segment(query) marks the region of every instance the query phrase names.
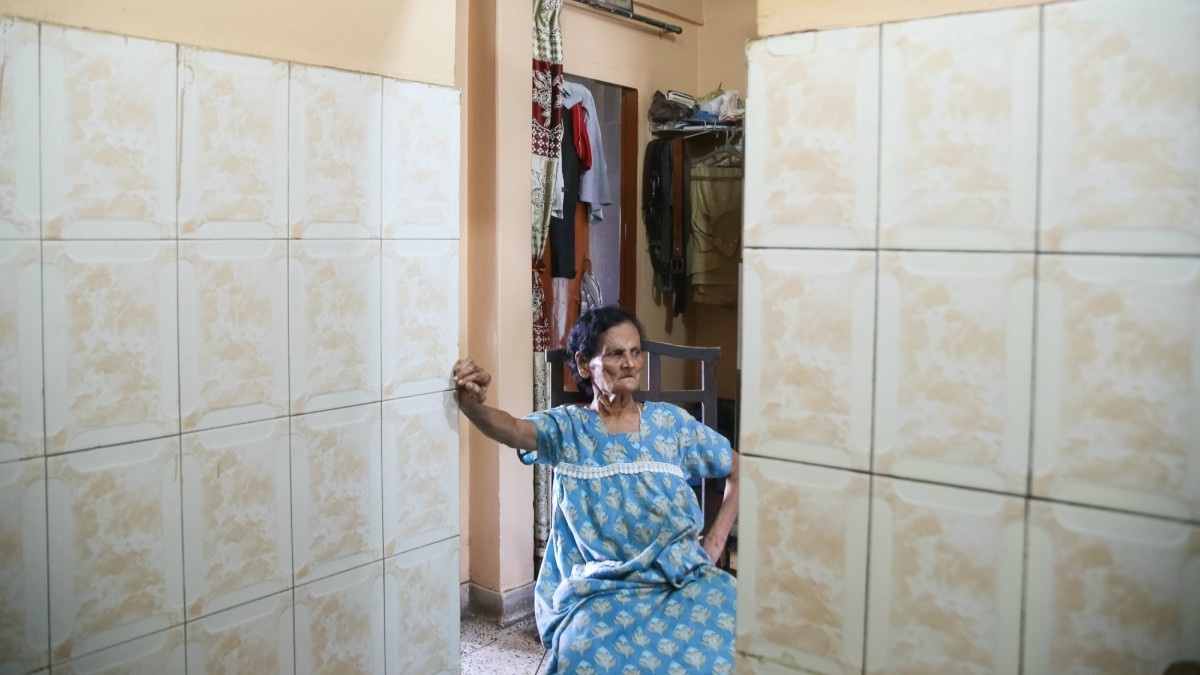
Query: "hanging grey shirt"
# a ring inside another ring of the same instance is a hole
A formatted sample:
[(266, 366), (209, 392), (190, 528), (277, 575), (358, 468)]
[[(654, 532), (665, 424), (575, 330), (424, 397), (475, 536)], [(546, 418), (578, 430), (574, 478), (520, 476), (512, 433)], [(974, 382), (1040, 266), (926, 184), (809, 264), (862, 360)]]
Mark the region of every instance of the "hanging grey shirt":
[(611, 194), (598, 119), (593, 95), (588, 88), (580, 84), (564, 81), (563, 90), (563, 108), (568, 109), (578, 105), (584, 105), (586, 124), (591, 150), (592, 163), (590, 169), (582, 173), (580, 179), (580, 201), (587, 203), (589, 211), (589, 224), (603, 221), (603, 207), (612, 204)]

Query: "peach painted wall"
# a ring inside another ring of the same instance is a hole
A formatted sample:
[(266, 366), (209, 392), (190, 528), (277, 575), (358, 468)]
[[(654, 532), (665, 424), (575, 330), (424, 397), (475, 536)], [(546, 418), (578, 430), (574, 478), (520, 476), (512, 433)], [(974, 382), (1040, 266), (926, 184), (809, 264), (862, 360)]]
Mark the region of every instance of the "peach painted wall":
[(757, 0), (758, 34), (763, 37), (795, 32), (851, 26), (863, 26), (923, 17), (930, 17), (1000, 8), (1046, 4), (1047, 0), (794, 0)]
[(258, 0), (249, 3), (236, 0), (88, 0), (0, 0), (0, 14), (45, 22), (271, 58), (445, 85), (454, 85), (456, 3), (443, 0), (350, 0), (335, 3), (316, 0)]

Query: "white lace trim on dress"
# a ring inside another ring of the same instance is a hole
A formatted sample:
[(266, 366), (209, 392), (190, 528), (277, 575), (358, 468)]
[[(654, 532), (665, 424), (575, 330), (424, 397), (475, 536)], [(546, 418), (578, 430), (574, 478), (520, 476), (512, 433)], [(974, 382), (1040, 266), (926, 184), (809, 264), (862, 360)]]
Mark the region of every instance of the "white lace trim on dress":
[(594, 466), (560, 463), (554, 467), (554, 473), (558, 475), (584, 479), (605, 478), (620, 474), (630, 475), (644, 473), (663, 473), (685, 478), (683, 470), (678, 466), (670, 463), (647, 461), (617, 463), (601, 466)]

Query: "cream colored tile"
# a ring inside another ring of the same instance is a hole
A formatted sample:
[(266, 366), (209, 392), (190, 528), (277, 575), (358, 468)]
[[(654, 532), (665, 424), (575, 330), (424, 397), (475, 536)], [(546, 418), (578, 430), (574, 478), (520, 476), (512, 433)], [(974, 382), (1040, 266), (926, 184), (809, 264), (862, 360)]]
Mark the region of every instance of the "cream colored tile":
[(297, 583), (335, 574), (382, 557), (381, 405), (376, 404), (292, 417), (292, 496), (294, 577)]
[(37, 24), (0, 17), (0, 71), (6, 75), (0, 82), (0, 239), (38, 239), (41, 231), (40, 212), (40, 165), (38, 131), (40, 109), (38, 75), (39, 69), (39, 28)]
[(281, 62), (181, 47), (179, 57), (180, 116), (179, 229), (181, 237), (226, 238), (283, 238), (287, 237), (288, 181), (288, 64)]
[(50, 623), (52, 657), (55, 664), (183, 623), (183, 578), (179, 462), (180, 445), (177, 437), (55, 456), (48, 459)]
[(1034, 494), (1099, 506), (1192, 519), (1200, 517), (1200, 399), (1200, 260), (1190, 259), (1047, 255), (1039, 258), (1039, 280), (1035, 432), (1032, 472)]
[(738, 571), (738, 650), (807, 672), (840, 673), (860, 672), (862, 662), (867, 566), (869, 478), (862, 474), (744, 456), (739, 529), (739, 554), (747, 564)]
[(286, 416), (289, 410), (288, 381), (288, 245), (286, 241), (208, 241), (180, 243), (180, 348), (189, 357), (180, 362), (182, 429), (186, 431)]
[(870, 467), (872, 358), (874, 334), (875, 254), (870, 252), (748, 250), (745, 254), (742, 328), (743, 388), (741, 450), (749, 454), (862, 469)]
[(751, 656), (738, 652), (736, 656), (733, 671), (734, 675), (791, 675), (803, 671), (785, 667), (779, 664), (764, 660), (758, 657)]
[(402, 675), (410, 673), (425, 673), (432, 675), (459, 672), (459, 581), (458, 574), (459, 540), (454, 538), (390, 558), (385, 561), (386, 624), (386, 634), (395, 638), (387, 640), (387, 673)]
[(888, 24), (883, 27), (880, 205), (880, 246), (924, 249), (1033, 250), (1035, 244), (1038, 111), (1039, 8), (1030, 7)]
[(48, 618), (47, 587), (47, 539), (45, 497), (45, 473), (43, 460), (39, 458), (0, 465), (0, 673), (25, 672), (49, 665), (47, 622)]
[(383, 475), (388, 488), (384, 494), (384, 553), (390, 555), (413, 549), (458, 534), (458, 469), (459, 455), (458, 410), (451, 393), (446, 392), (384, 402), (383, 407)]
[(176, 234), (177, 147), (176, 48), (173, 44), (43, 25), (41, 31), (41, 113), (42, 201), (44, 236), (51, 239), (175, 238)]
[(185, 675), (185, 638), (183, 625), (177, 627), (136, 639), (54, 667), (53, 673), (69, 675)]
[(0, 463), (44, 454), (41, 284), (41, 244), (36, 241), (0, 241)]
[(292, 566), (289, 437), (289, 420), (283, 419), (183, 435), (182, 442), (182, 477), (184, 560), (187, 618), (203, 616), (283, 590), (292, 584)]
[(399, 639), (398, 634), (385, 639), (384, 612), (384, 563), (380, 561), (296, 588), (296, 673), (340, 675), (384, 672), (385, 644)]
[(382, 78), (321, 68), (292, 65), (290, 81), (290, 229), (292, 238), (379, 238), (381, 231)]
[(1065, 505), (1033, 501), (1030, 506), (1028, 566), (1025, 599), (1024, 673), (1036, 675), (1076, 672), (1117, 673), (1160, 673), (1175, 660), (1200, 660), (1200, 528), (1174, 522)]
[(1022, 571), (1024, 540), (1024, 501), (1020, 498), (878, 477), (874, 487), (871, 527), (867, 673), (937, 673), (942, 672), (1019, 673)]
[(751, 42), (747, 52), (749, 71), (746, 121), (747, 125), (745, 189), (745, 244), (751, 247), (805, 247), (850, 248), (876, 245), (879, 99), (879, 27), (867, 27), (783, 36)]
[(880, 266), (876, 383), (874, 470), (881, 472), (971, 487), (1023, 493), (1027, 485), (1032, 371), (1034, 255), (975, 253), (881, 253)]
[(288, 591), (218, 613), (188, 625), (187, 664), (189, 675), (252, 673), (294, 673), (295, 651), (292, 591)]
[(47, 242), (44, 247), (44, 300), (46, 420), (47, 451), (52, 453), (115, 444), (179, 433), (176, 242), (110, 241), (106, 242)]
[(452, 387), (447, 368), (458, 356), (459, 244), (455, 241), (383, 241), (383, 330), (384, 398), (392, 398), (446, 390)]
[(291, 409), (293, 414), (353, 405), (381, 400), (380, 338), (381, 284), (380, 241), (371, 241), (317, 241), (295, 242), (290, 249), (289, 292)]
[(388, 238), (458, 239), (459, 234), (460, 136), (460, 92), (454, 89), (388, 79), (383, 82), (383, 237)]
[(1135, 3), (1112, 0), (1088, 0), (1046, 6), (1044, 18), (1043, 132), (1040, 248), (1054, 251), (1200, 253), (1200, 108), (1200, 6), (1189, 0), (1151, 0)]

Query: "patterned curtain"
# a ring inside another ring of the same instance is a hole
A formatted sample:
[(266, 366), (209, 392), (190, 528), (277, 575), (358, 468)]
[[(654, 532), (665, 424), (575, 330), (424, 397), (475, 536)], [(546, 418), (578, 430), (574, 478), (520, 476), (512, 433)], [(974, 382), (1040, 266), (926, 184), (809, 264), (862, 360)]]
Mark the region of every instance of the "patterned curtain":
[[(545, 295), (540, 275), (544, 250), (547, 240), (563, 134), (562, 115), (563, 51), (560, 18), (563, 0), (533, 0), (532, 153), (531, 224), (532, 287), (533, 323), (532, 328), (534, 397), (533, 406), (536, 411), (549, 407), (549, 370), (545, 362), (545, 353), (549, 344), (549, 333), (545, 307)], [(550, 504), (551, 474), (545, 465), (534, 465), (535, 559), (544, 557), (550, 529)]]

